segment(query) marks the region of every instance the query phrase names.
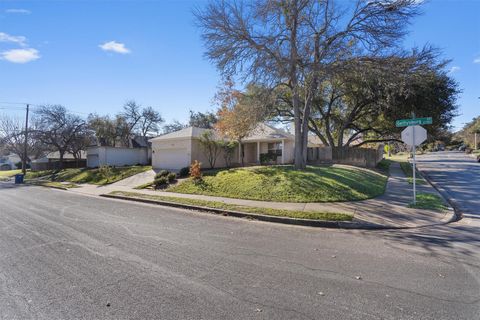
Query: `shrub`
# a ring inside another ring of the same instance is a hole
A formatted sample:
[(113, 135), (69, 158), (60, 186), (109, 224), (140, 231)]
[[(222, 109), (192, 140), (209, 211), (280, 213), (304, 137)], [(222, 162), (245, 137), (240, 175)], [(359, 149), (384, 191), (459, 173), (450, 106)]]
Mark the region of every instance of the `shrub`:
[(158, 189), (166, 187), (168, 184), (168, 178), (164, 176), (156, 178), (155, 177), (154, 184), (155, 189)]
[(102, 178), (104, 178), (107, 182), (108, 184), (111, 175), (112, 173), (112, 169), (110, 166), (106, 165), (103, 165), (98, 168), (98, 172)]
[(277, 160), (277, 154), (275, 153), (264, 153), (260, 154), (260, 163), (263, 164), (267, 164), (272, 162), (276, 162)]
[(174, 173), (170, 173), (167, 175), (167, 179), (169, 183), (171, 183), (175, 181), (176, 179), (176, 174)]
[(202, 179), (201, 167), (201, 163), (196, 160), (191, 164), (189, 172), (190, 174), (190, 177), (196, 182), (201, 181)]
[(188, 167), (184, 167), (182, 168), (181, 168), (178, 174), (178, 177), (186, 177), (188, 176), (190, 172), (190, 168)]
[(170, 173), (170, 171), (166, 170), (162, 170), (155, 175), (155, 179), (162, 177), (167, 177)]

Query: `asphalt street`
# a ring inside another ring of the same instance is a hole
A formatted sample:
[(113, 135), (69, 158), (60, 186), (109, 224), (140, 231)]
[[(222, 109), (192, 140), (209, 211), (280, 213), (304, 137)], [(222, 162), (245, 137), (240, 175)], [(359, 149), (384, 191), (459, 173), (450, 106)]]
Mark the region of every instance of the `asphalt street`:
[(419, 164), (420, 168), (428, 173), (429, 177), (441, 185), (456, 201), (461, 211), (469, 218), (480, 219), (480, 164), (473, 158), (464, 154), (463, 152), (438, 152), (436, 153), (430, 153), (418, 157)]
[[(30, 186), (16, 187), (10, 183), (0, 183), (0, 319), (480, 319), (480, 237), (478, 217), (474, 215), (457, 223), (439, 227), (396, 231), (352, 231), (299, 227), (257, 222), (178, 209), (80, 195), (70, 192)], [(480, 179), (478, 167), (471, 172), (456, 176), (467, 186)], [(470, 162), (448, 156), (448, 166), (471, 166)], [(465, 196), (460, 188), (455, 192), (472, 200), (465, 207), (474, 212), (476, 200), (472, 193)], [(427, 158), (434, 169), (443, 162)]]

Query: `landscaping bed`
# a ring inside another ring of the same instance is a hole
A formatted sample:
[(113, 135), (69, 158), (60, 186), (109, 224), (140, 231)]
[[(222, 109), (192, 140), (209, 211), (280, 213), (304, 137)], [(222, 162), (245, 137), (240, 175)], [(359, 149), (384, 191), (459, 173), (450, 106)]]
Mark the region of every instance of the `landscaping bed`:
[(41, 178), (48, 181), (57, 182), (86, 183), (100, 185), (104, 185), (116, 182), (145, 171), (151, 170), (152, 166), (128, 166), (124, 167), (110, 167), (106, 173), (104, 170), (97, 168), (93, 169), (81, 168), (65, 169), (58, 171), (51, 170), (32, 172), (27, 172), (26, 176), (26, 180)]
[(243, 199), (285, 202), (326, 202), (363, 200), (378, 196), (384, 193), (387, 180), (387, 174), (378, 171), (348, 166), (332, 165), (334, 166), (309, 166), (304, 170), (293, 170), (293, 166), (276, 166), (254, 167), (215, 171), (205, 174), (201, 182), (196, 182), (190, 179), (166, 189), (165, 191), (190, 194), (198, 194)]
[(111, 195), (117, 195), (137, 199), (141, 199), (152, 200), (162, 202), (168, 202), (202, 207), (235, 211), (272, 216), (286, 217), (298, 219), (324, 220), (327, 221), (350, 221), (353, 219), (353, 215), (344, 213), (309, 211), (284, 210), (280, 209), (263, 208), (229, 204), (216, 201), (210, 201), (194, 199), (165, 196), (144, 194), (134, 192), (114, 191), (108, 194)]

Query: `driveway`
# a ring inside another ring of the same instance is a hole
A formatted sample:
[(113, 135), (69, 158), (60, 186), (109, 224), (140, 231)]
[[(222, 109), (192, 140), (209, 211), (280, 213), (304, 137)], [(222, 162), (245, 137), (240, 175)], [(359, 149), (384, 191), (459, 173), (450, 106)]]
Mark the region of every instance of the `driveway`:
[(479, 302), (480, 284), (479, 280), (478, 231), (463, 225), (404, 231), (375, 232), (316, 229), (271, 224), (217, 216), (170, 208), (112, 200), (32, 186), (16, 186), (0, 182), (0, 318), (7, 319), (476, 319), (480, 313)]

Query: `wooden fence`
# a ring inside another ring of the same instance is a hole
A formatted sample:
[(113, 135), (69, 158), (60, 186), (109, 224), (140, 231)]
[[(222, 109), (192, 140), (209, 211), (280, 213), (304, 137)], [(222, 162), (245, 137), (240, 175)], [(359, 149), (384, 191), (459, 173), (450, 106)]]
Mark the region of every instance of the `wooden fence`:
[(373, 168), (383, 159), (383, 145), (380, 145), (377, 149), (369, 148), (336, 147), (326, 147), (308, 148), (307, 157), (307, 162), (311, 164), (330, 163), (334, 163), (350, 165)]

